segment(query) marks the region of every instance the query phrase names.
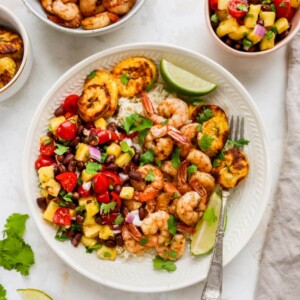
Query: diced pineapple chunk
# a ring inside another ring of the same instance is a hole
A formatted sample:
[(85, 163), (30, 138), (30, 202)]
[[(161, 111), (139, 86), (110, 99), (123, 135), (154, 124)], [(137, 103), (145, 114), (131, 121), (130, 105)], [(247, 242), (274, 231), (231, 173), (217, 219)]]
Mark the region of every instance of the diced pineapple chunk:
[(272, 34), (272, 38), (265, 36), (260, 43), (260, 50), (262, 51), (270, 49), (274, 47), (275, 43), (275, 35), (272, 31), (268, 31), (270, 32), (270, 37)]
[(228, 8), (228, 3), (231, 1), (229, 0), (218, 0), (218, 10), (224, 10)]
[(75, 157), (76, 160), (79, 161), (87, 162), (90, 156), (88, 145), (81, 143), (77, 146)]
[(89, 247), (93, 247), (96, 243), (97, 245), (97, 240), (93, 238), (88, 238), (84, 236), (82, 236), (81, 241), (81, 243), (85, 246), (89, 248)]
[(40, 139), (40, 145), (44, 145), (44, 142), (49, 141), (51, 141), (51, 138), (47, 136), (41, 136)]
[(87, 169), (84, 169), (81, 174), (81, 180), (82, 178), (83, 182), (87, 182), (92, 180), (97, 174), (88, 174), (86, 170)]
[(84, 225), (82, 226), (83, 232), (85, 237), (90, 238), (94, 238), (98, 236), (100, 229), (100, 225), (96, 224), (92, 224), (94, 225)]
[(105, 240), (106, 240), (110, 237), (114, 236), (113, 232), (108, 225), (100, 225), (101, 227), (99, 231), (99, 238)]
[(263, 39), (260, 35), (258, 35), (255, 33), (255, 29), (254, 29), (247, 35), (247, 39), (249, 39), (253, 44), (257, 44), (259, 42)]
[(83, 224), (84, 225), (92, 225), (96, 224), (96, 222), (94, 216), (86, 216), (84, 221)]
[(134, 188), (132, 187), (122, 187), (120, 194), (120, 198), (127, 200), (131, 200), (133, 198), (134, 192)]
[(53, 217), (56, 211), (59, 207), (59, 204), (54, 201), (56, 199), (54, 199), (50, 201), (46, 209), (43, 214), (43, 218), (46, 220), (50, 222), (53, 222)]
[(287, 19), (285, 18), (281, 18), (277, 20), (276, 21), (274, 25), (276, 27), (278, 34), (281, 34), (282, 33), (289, 28), (289, 23)]
[(98, 202), (95, 200), (94, 200), (90, 202), (86, 202), (85, 206), (86, 208), (86, 217), (91, 217), (95, 215), (100, 211)]
[(75, 218), (77, 214), (77, 213), (75, 209), (69, 209), (70, 215), (71, 218)]
[(123, 153), (117, 157), (116, 161), (115, 159), (115, 164), (116, 164), (121, 168), (126, 164), (130, 162), (132, 158), (135, 154), (135, 152), (133, 148), (129, 148), (131, 149), (131, 153), (130, 154), (128, 153)]
[(216, 15), (217, 15), (219, 21), (223, 21), (223, 20), (227, 19), (228, 15), (229, 17), (229, 13), (228, 9), (223, 9), (225, 10), (220, 10), (216, 11)]
[(54, 179), (54, 167), (52, 166), (45, 166), (47, 167), (42, 167), (38, 170), (39, 180), (40, 183), (45, 183), (49, 181), (50, 179)]
[(109, 155), (114, 155), (116, 158), (121, 154), (122, 150), (121, 152), (121, 147), (117, 144), (116, 143), (112, 143), (111, 145), (107, 147), (106, 152)]
[(85, 206), (88, 200), (89, 201), (96, 201), (96, 198), (93, 196), (86, 196), (88, 197), (83, 197), (79, 198), (78, 202), (79, 206)]
[(230, 33), (235, 32), (238, 28), (239, 26), (237, 20), (234, 18), (229, 18), (221, 22), (217, 28), (216, 32), (217, 34), (220, 38)]
[(43, 197), (47, 197), (49, 193), (48, 193), (46, 189), (41, 189), (40, 192), (40, 196)]
[(264, 27), (268, 27), (273, 26), (275, 21), (276, 15), (276, 13), (271, 11), (262, 11), (260, 12), (260, 16), (264, 21)]
[(257, 5), (251, 4), (249, 8), (249, 10), (245, 17), (245, 23), (244, 25), (249, 28), (254, 28), (256, 25), (258, 18), (259, 13), (261, 9), (261, 5)]
[(105, 119), (103, 118), (99, 118), (95, 121), (94, 122), (95, 127), (100, 129), (105, 130), (107, 125), (107, 123)]
[(68, 118), (68, 120), (74, 123), (74, 125), (75, 123), (77, 127), (78, 123), (78, 115), (73, 115), (72, 117)]
[(58, 182), (54, 179), (50, 179), (50, 180), (43, 184), (43, 188), (46, 189), (49, 194), (54, 197), (57, 197), (60, 191), (61, 187), (60, 183)]
[(97, 254), (100, 259), (107, 260), (115, 260), (117, 256), (117, 253), (116, 248), (109, 248), (104, 245), (99, 249), (97, 250)]
[(57, 129), (59, 125), (65, 121), (66, 121), (65, 117), (63, 116), (58, 116), (60, 117), (56, 117), (50, 120), (49, 129), (51, 131), (55, 134)]
[(300, 5), (300, 0), (290, 0), (291, 6), (292, 7), (297, 9)]
[(251, 30), (245, 26), (239, 26), (237, 30), (234, 32), (228, 34), (229, 38), (233, 39), (234, 40), (238, 40), (242, 39), (247, 36), (250, 32)]

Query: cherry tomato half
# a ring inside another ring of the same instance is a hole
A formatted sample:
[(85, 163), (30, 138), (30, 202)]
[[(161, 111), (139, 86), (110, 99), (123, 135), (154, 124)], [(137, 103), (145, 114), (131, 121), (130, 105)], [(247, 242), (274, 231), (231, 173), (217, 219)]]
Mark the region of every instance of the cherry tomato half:
[(87, 197), (91, 195), (91, 189), (89, 190), (82, 189), (84, 188), (81, 186), (79, 186), (77, 190), (80, 196), (83, 197)]
[(108, 130), (103, 130), (95, 128), (92, 128), (90, 131), (90, 136), (96, 135), (98, 138), (98, 145), (103, 144), (109, 141), (115, 141), (120, 139), (120, 136), (116, 133), (112, 131)]
[(286, 19), (290, 22), (292, 19), (295, 13), (296, 9), (292, 7), (291, 6), (289, 13), (286, 18), (288, 18)]
[(76, 186), (77, 182), (77, 177), (76, 173), (72, 172), (64, 172), (66, 173), (62, 173), (56, 176), (56, 178), (61, 184), (64, 190), (65, 190), (68, 192), (72, 192)]
[(62, 139), (65, 140), (71, 140), (75, 138), (77, 127), (75, 126), (77, 125), (72, 122), (68, 120), (66, 121), (65, 121), (59, 125), (56, 131), (56, 135)]
[(109, 181), (109, 184), (116, 185), (121, 185), (122, 183), (121, 178), (115, 173), (111, 171), (105, 171), (101, 173), (106, 176)]
[(228, 6), (229, 12), (231, 16), (238, 19), (241, 18), (247, 14), (248, 10), (248, 3), (243, 0), (231, 0), (228, 4)]
[(94, 188), (95, 193), (99, 193), (99, 194), (103, 193), (108, 190), (109, 184), (110, 184), (109, 181), (105, 175), (101, 174), (97, 174), (93, 179), (94, 184), (93, 188)]
[(47, 156), (41, 155), (40, 155), (35, 162), (35, 169), (37, 170), (41, 168), (41, 167), (50, 166), (56, 163), (55, 162), (52, 158), (51, 158)]
[(276, 18), (288, 18), (289, 14), (290, 16), (291, 5), (290, 0), (274, 0), (274, 4), (276, 9)]
[(112, 199), (117, 203), (117, 205), (114, 210), (115, 211), (117, 211), (121, 206), (121, 199), (119, 195), (115, 192), (111, 192)]
[(209, 3), (210, 9), (215, 11), (218, 10), (218, 0), (209, 0)]
[(105, 203), (105, 204), (110, 202), (110, 198), (108, 190), (105, 191), (105, 192), (98, 194), (97, 194), (96, 198), (99, 203)]
[(70, 212), (68, 208), (64, 208), (60, 207), (55, 212), (53, 218), (53, 223), (54, 223), (61, 226), (70, 226), (71, 224), (71, 217)]
[(119, 213), (111, 213), (107, 215), (101, 215), (101, 219), (105, 224), (110, 225), (114, 222), (117, 217), (118, 217)]
[(53, 140), (51, 143), (46, 145), (42, 144), (40, 147), (40, 153), (43, 155), (47, 156), (51, 156), (53, 155), (55, 150), (56, 150), (56, 146), (54, 145)]
[(71, 113), (76, 114), (78, 110), (78, 101), (80, 97), (77, 95), (70, 95), (66, 97), (63, 104), (64, 111), (67, 112)]

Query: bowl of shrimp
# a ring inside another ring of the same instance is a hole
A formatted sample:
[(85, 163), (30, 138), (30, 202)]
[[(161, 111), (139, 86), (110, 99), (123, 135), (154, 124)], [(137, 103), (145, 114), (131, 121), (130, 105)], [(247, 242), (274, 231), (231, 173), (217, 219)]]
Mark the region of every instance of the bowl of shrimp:
[[(238, 187), (232, 189), (228, 208), (226, 233), (224, 243), (224, 265), (228, 264), (244, 247), (255, 231), (264, 213), (270, 192), (269, 169), (265, 128), (252, 98), (238, 80), (221, 66), (204, 56), (186, 49), (168, 45), (148, 44), (131, 44), (107, 50), (89, 57), (74, 66), (59, 79), (40, 102), (28, 131), (23, 160), (23, 175), (26, 198), (36, 225), (45, 240), (61, 259), (83, 275), (99, 283), (123, 290), (139, 292), (162, 292), (186, 287), (205, 279), (210, 263), (210, 251), (198, 257), (191, 248), (191, 239), (209, 207), (211, 196), (219, 184), (232, 183), (242, 180)], [(161, 60), (167, 60), (182, 69), (217, 85), (216, 89), (201, 97), (186, 97), (170, 90), (163, 78), (160, 64)], [(232, 114), (245, 117), (244, 135), (250, 142), (242, 152), (235, 148), (224, 151), (230, 128), (227, 120)], [(230, 165), (235, 161), (240, 163), (233, 176), (228, 171), (227, 158)], [(231, 158), (238, 153), (238, 159)]]
[(33, 58), (29, 38), (20, 20), (8, 9), (0, 5), (0, 102), (7, 99), (12, 96), (22, 88), (29, 76), (32, 66)]
[(28, 7), (31, 12), (41, 20), (53, 28), (63, 32), (79, 36), (90, 37), (108, 33), (121, 27), (135, 15), (142, 7), (146, 0), (63, 0), (23, 0), (24, 4)]

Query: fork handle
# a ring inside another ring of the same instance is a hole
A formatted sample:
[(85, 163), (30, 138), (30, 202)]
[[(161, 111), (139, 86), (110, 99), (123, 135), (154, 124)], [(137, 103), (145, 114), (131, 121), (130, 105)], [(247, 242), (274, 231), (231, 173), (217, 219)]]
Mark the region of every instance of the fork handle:
[(227, 201), (229, 194), (229, 190), (222, 190), (222, 202), (220, 214), (218, 227), (216, 235), (216, 239), (214, 247), (213, 254), (207, 278), (204, 287), (201, 298), (201, 300), (221, 300), (222, 291), (223, 269), (223, 249), (224, 227), (224, 219)]

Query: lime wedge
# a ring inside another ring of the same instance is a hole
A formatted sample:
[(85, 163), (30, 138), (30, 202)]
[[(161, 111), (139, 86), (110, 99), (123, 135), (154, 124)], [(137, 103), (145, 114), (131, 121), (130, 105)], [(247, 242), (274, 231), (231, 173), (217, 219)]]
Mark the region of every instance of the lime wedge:
[(52, 298), (44, 292), (40, 290), (36, 289), (29, 288), (27, 289), (18, 289), (17, 291), (22, 297), (22, 299), (27, 300), (53, 300), (53, 298)]
[(196, 226), (196, 231), (191, 237), (191, 253), (196, 256), (207, 254), (212, 250), (215, 242), (217, 228), (218, 228), (219, 217), (221, 206), (221, 198), (215, 191), (211, 196), (208, 203), (207, 209), (212, 208), (214, 209), (214, 213), (217, 218), (215, 222), (211, 224), (209, 224), (202, 218)]
[(163, 59), (162, 58), (160, 66), (161, 73), (163, 78), (169, 86), (177, 92), (183, 95), (190, 96), (199, 96), (207, 94), (214, 90), (216, 88), (216, 84), (212, 83), (200, 78), (197, 76), (185, 70), (180, 68), (173, 64)]

